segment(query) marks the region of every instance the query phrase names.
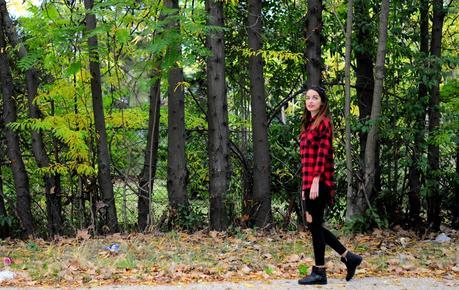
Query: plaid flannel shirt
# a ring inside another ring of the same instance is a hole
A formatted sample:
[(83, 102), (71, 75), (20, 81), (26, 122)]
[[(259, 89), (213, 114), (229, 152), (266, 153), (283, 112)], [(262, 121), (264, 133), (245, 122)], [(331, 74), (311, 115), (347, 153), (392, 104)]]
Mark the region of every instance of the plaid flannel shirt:
[(333, 139), (331, 122), (329, 118), (324, 117), (318, 126), (314, 129), (310, 129), (311, 125), (300, 135), (300, 151), (302, 170), (302, 190), (306, 191), (311, 188), (312, 183), (314, 176), (320, 176), (319, 182), (325, 184), (330, 190), (330, 202), (333, 203), (333, 196), (335, 192), (334, 171), (334, 164), (333, 149), (332, 145)]

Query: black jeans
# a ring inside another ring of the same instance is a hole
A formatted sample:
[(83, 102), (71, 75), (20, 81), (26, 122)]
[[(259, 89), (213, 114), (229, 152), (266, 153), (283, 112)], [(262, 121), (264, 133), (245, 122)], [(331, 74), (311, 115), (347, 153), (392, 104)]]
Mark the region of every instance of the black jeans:
[[(316, 199), (312, 200), (309, 197), (309, 190), (304, 191), (306, 199), (304, 202), (305, 217), (307, 222), (307, 225), (312, 235), (315, 263), (318, 267), (325, 264), (325, 245), (329, 245), (333, 249), (340, 255), (345, 253), (346, 249), (336, 237), (330, 231), (323, 227), (323, 222), (324, 212), (329, 199), (329, 190), (322, 182), (319, 186), (319, 195)], [(307, 216), (307, 212), (312, 217), (312, 221), (308, 221)]]

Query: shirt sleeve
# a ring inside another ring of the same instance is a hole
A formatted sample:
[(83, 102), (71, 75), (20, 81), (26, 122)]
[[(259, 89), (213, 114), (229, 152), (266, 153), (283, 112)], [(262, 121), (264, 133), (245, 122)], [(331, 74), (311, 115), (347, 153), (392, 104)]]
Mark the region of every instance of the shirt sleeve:
[(322, 174), (325, 170), (325, 164), (330, 151), (332, 145), (330, 139), (331, 141), (331, 128), (329, 123), (327, 122), (323, 122), (320, 127), (319, 134), (319, 147), (318, 149), (316, 163), (314, 167), (313, 174), (314, 177), (319, 176), (323, 175)]
[(306, 186), (304, 179), (304, 172), (305, 162), (304, 158), (305, 148), (305, 140), (304, 133), (301, 133), (300, 138), (300, 153), (301, 175), (302, 176), (301, 181), (301, 187), (303, 191)]

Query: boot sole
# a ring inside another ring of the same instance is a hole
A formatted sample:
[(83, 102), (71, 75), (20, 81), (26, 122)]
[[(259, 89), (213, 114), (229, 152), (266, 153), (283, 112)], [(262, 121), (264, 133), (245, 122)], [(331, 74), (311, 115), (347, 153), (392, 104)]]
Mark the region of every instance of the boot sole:
[(317, 282), (313, 283), (297, 283), (300, 285), (325, 285), (328, 283), (326, 282)]

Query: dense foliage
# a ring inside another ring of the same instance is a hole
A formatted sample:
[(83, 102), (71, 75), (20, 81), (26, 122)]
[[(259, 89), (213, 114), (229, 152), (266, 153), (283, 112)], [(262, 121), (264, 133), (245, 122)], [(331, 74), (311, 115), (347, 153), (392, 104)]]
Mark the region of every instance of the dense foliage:
[[(152, 228), (167, 229), (175, 227), (191, 231), (208, 227), (209, 199), (208, 186), (207, 111), (206, 57), (210, 55), (205, 44), (206, 33), (221, 29), (207, 26), (204, 1), (180, 1), (180, 12), (172, 16), (164, 17), (168, 10), (161, 1), (108, 0), (95, 3), (96, 29), (88, 34), (85, 27), (85, 9), (80, 1), (44, 1), (37, 7), (26, 1), (27, 13), (13, 16), (20, 39), (28, 54), (22, 58), (16, 54), (17, 47), (8, 42), (6, 49), (13, 76), (14, 98), (17, 104), (17, 121), (6, 125), (19, 134), (21, 151), (30, 183), (31, 207), (37, 236), (47, 236), (47, 212), (43, 176), (58, 175), (60, 179), (63, 224), (62, 233), (72, 235), (79, 229), (90, 228), (93, 233), (104, 233), (103, 224), (98, 222), (105, 206), (98, 186), (97, 139), (94, 123), (89, 67), (88, 37), (97, 36), (102, 82), (103, 103), (118, 220), (122, 231), (137, 231), (137, 202), (139, 179), (147, 143), (149, 96), (155, 78), (161, 78), (161, 102), (157, 167), (151, 200)], [(425, 134), (422, 141), (419, 166), (421, 174), (421, 224), (425, 227), (431, 181), (440, 188), (442, 223), (459, 227), (458, 165), (459, 151), (459, 82), (457, 78), (459, 35), (457, 3), (446, 1), (441, 58), (420, 51), (419, 0), (391, 0), (381, 117), (377, 121), (379, 136), (380, 183), (370, 208), (364, 216), (357, 216), (346, 223), (350, 229), (359, 230), (401, 224), (410, 226), (408, 193), (409, 173), (418, 130), (416, 115), (423, 114)], [(294, 230), (301, 221), (298, 203), (300, 174), (297, 136), (303, 107), (302, 93), (306, 80), (304, 51), (306, 46), (305, 33), (306, 1), (284, 0), (262, 0), (263, 50), (252, 52), (247, 45), (247, 1), (224, 1), (225, 27), (226, 77), (231, 147), (231, 173), (226, 200), (230, 227), (252, 226), (245, 208), (252, 189), (253, 159), (248, 61), (249, 55), (260, 53), (263, 59), (271, 161), (271, 185), (273, 220), (275, 225)], [(346, 207), (346, 194), (344, 94), (344, 45), (346, 14), (346, 1), (324, 1), (322, 38), (323, 81), (329, 95), (334, 128), (337, 190), (336, 208), (329, 212), (333, 222), (344, 223)], [(178, 219), (172, 221), (167, 199), (167, 148), (175, 144), (167, 144), (167, 81), (169, 69), (178, 63), (184, 70), (185, 110), (188, 207), (178, 211)], [(3, 235), (21, 236), (21, 226), (16, 213), (16, 191), (9, 159), (3, 154), (1, 172), (2, 196), (6, 211), (0, 218)], [(362, 176), (359, 133), (369, 131), (370, 122), (360, 119), (354, 76), (351, 78), (351, 117), (354, 188), (358, 189)], [(353, 35), (351, 68), (356, 69), (355, 53), (363, 50), (376, 57), (379, 1), (366, 1), (371, 22), (354, 21), (354, 29), (362, 28), (371, 36), (364, 41)], [(440, 126), (427, 134), (428, 122), (425, 117), (430, 95), (419, 98), (418, 87), (421, 82), (428, 88), (436, 87), (435, 74), (440, 74)], [(34, 101), (41, 111), (41, 118), (31, 118), (28, 112), (25, 74), (32, 67), (39, 72), (39, 89)], [(39, 168), (31, 150), (31, 131), (40, 131), (51, 163)], [(427, 144), (437, 144), (440, 149), (440, 170), (431, 172), (427, 161)], [(167, 48), (178, 42), (183, 50), (181, 55), (170, 54)], [(170, 29), (170, 22), (180, 21), (179, 34)], [(160, 74), (155, 76), (153, 71), (158, 68), (159, 59)], [(2, 152), (6, 152), (6, 143), (2, 141)]]

